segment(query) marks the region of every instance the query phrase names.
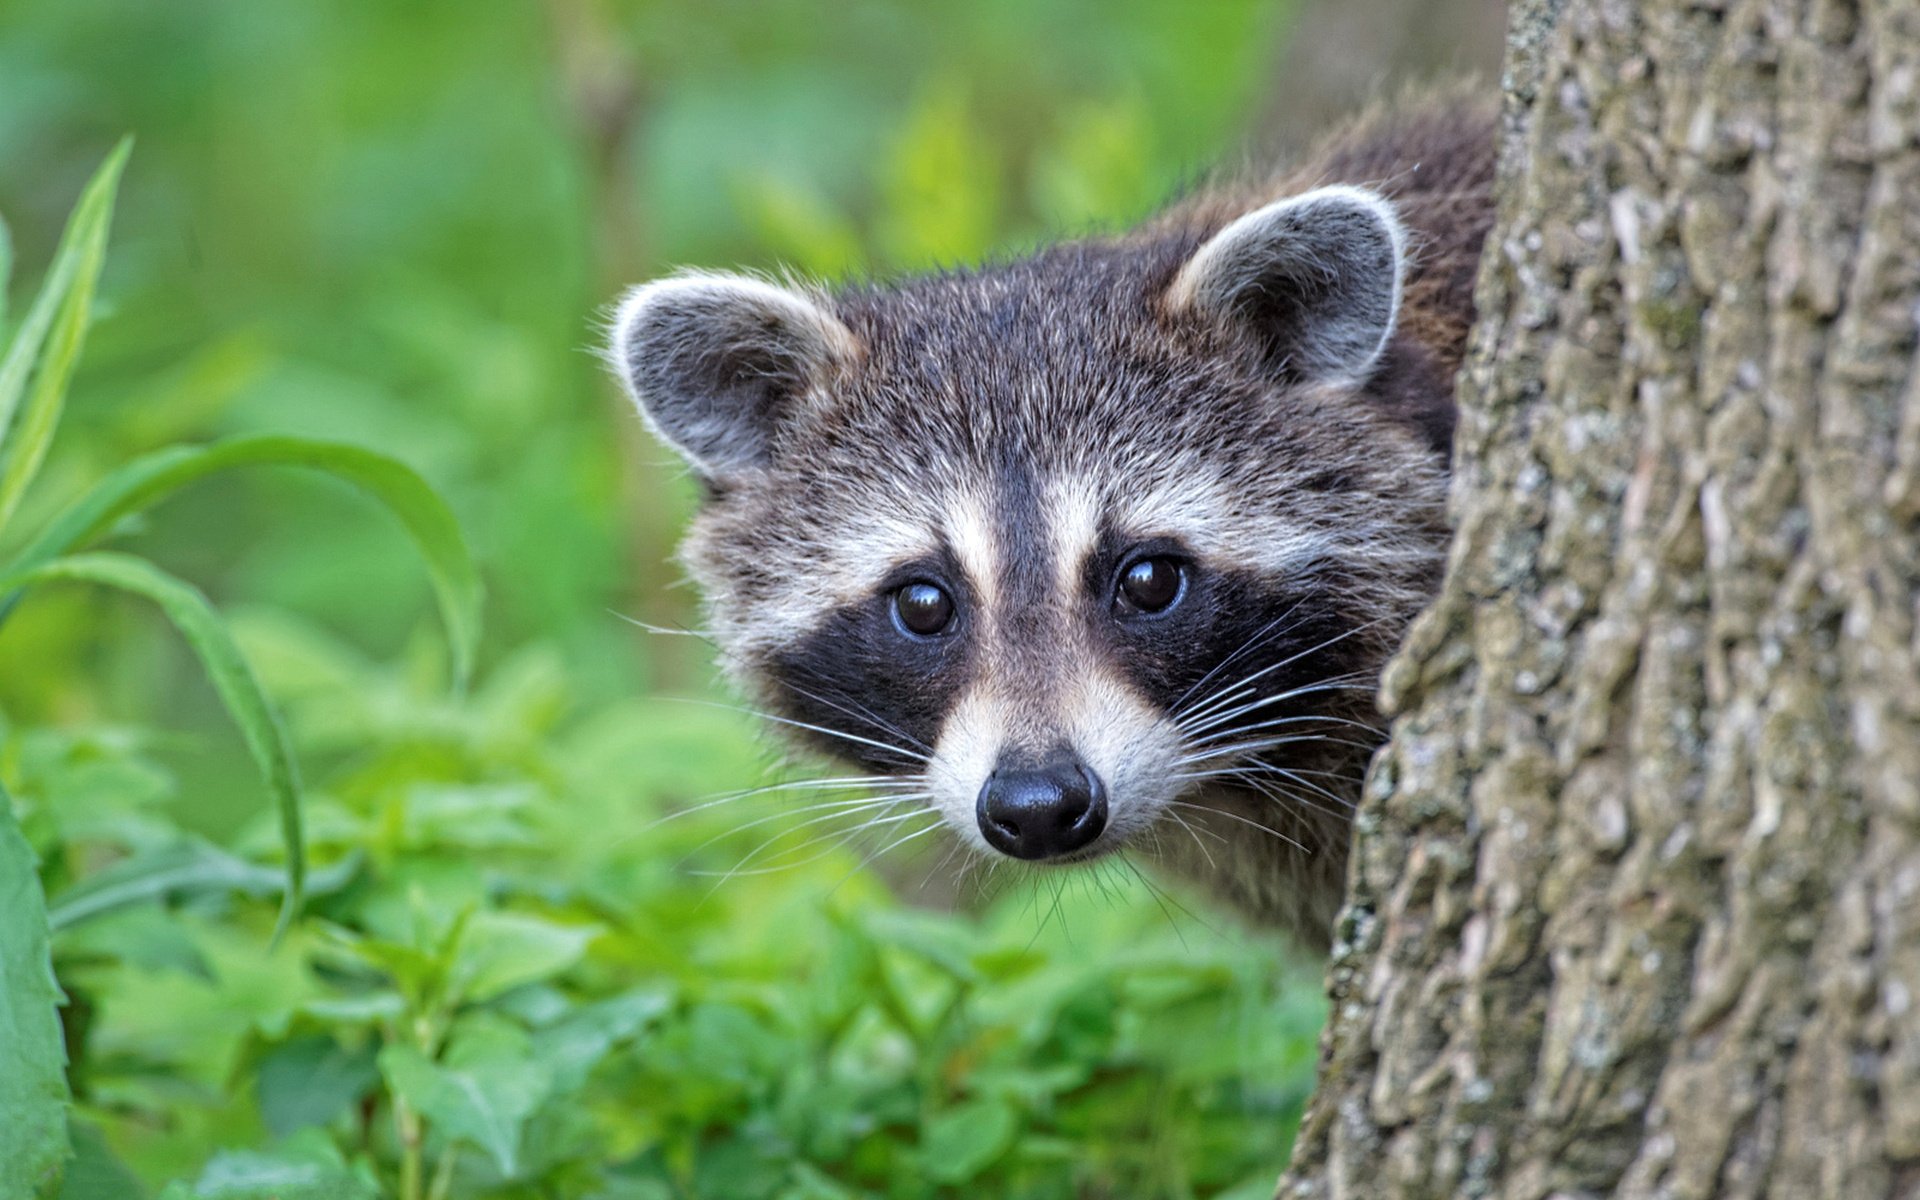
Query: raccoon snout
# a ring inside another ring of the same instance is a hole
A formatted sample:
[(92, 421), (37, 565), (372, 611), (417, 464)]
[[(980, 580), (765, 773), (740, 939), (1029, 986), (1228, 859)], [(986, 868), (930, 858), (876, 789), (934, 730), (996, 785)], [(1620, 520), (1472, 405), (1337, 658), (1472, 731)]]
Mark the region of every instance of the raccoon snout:
[(976, 807), (979, 829), (988, 843), (1005, 854), (1028, 861), (1063, 857), (1089, 845), (1097, 839), (1107, 825), (1108, 805), (1105, 787), (1097, 775), (1076, 758), (1062, 758), (1037, 768), (996, 768), (981, 789)]

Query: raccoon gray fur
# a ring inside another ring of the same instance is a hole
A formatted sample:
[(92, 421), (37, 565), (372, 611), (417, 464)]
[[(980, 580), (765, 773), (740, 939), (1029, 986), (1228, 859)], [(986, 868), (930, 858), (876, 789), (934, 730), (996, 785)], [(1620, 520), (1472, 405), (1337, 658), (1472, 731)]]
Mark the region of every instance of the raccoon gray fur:
[(1079, 862), (1124, 849), (1192, 879), (1253, 917), (1324, 945), (1344, 884), (1350, 818), (1370, 756), (1384, 737), (1374, 700), (1380, 668), (1437, 584), (1449, 534), (1444, 515), (1455, 374), (1472, 314), (1472, 279), (1492, 215), (1493, 107), (1452, 95), (1366, 116), (1338, 132), (1292, 171), (1201, 190), (1129, 234), (1059, 243), (1020, 260), (838, 291), (741, 275), (687, 272), (634, 289), (619, 308), (608, 357), (655, 433), (687, 459), (707, 493), (682, 550), (730, 674), (791, 733), (888, 781), (978, 852), (1049, 864)]

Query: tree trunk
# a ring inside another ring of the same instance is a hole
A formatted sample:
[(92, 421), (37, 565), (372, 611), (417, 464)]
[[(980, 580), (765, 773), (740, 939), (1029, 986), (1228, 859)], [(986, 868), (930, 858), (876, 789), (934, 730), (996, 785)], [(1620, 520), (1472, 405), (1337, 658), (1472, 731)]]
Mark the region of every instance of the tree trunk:
[(1376, 763), (1358, 828), (1351, 896), (1328, 977), (1333, 1006), (1320, 1081), (1280, 1195), (1323, 1198), (1920, 1198), (1920, 369), (1920, 4), (1910, 0), (1537, 0), (1514, 13), (1503, 207), (1481, 276), (1481, 323), (1462, 386), (1453, 555), (1443, 591), (1385, 681), (1395, 735)]

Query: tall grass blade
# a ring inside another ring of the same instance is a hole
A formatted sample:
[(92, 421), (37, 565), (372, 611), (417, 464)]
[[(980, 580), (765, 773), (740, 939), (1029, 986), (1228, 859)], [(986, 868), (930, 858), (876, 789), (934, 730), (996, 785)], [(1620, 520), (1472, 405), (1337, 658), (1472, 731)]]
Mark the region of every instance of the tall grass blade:
[(5, 333), (8, 309), (8, 296), (11, 280), (13, 260), (13, 248), (10, 230), (4, 218), (0, 218), (0, 335)]
[(62, 412), (67, 385), (85, 338), (95, 286), (102, 267), (118, 181), (132, 144), (124, 138), (93, 176), (69, 220), (46, 281), (0, 361), (0, 532), (5, 528), (45, 456)]
[(304, 848), (297, 769), (283, 722), (218, 613), (199, 590), (139, 558), (100, 551), (58, 559), (0, 577), (0, 591), (10, 591), (35, 583), (64, 580), (96, 583), (141, 596), (157, 605), (191, 645), (240, 731), (278, 809), (286, 856), (287, 888), (275, 937), (285, 930), (301, 904), (305, 874)]
[[(479, 575), (456, 517), (431, 486), (408, 466), (384, 454), (354, 446), (281, 436), (247, 436), (198, 447), (173, 447), (145, 456), (109, 474), (22, 550), (4, 572), (28, 570), (84, 547), (127, 516), (142, 511), (178, 489), (218, 471), (241, 466), (290, 466), (317, 470), (362, 489), (394, 515), (424, 558), (448, 635), (456, 687), (463, 687), (470, 676), (480, 629), (483, 594)], [(0, 620), (4, 620), (16, 598), (0, 593)]]

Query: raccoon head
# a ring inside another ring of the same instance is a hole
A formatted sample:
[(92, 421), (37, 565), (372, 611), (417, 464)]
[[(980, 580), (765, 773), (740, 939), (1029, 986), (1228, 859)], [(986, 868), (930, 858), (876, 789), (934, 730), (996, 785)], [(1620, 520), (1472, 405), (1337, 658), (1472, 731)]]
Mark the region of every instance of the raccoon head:
[(609, 357), (654, 432), (688, 461), (707, 493), (683, 550), (729, 670), (790, 731), (881, 776), (903, 778), (964, 842), (985, 853), (1038, 862), (1075, 862), (1132, 844), (1196, 865), (1203, 852), (1233, 898), (1297, 924), (1325, 921), (1337, 896), (1345, 852), (1345, 817), (1377, 735), (1371, 699), (1381, 664), (1433, 586), (1445, 538), (1442, 511), (1450, 401), (1415, 384), (1431, 374), (1424, 350), (1397, 330), (1407, 241), (1389, 203), (1371, 192), (1337, 186), (1270, 204), (1232, 220), (1174, 221), (1124, 239), (1068, 243), (1004, 265), (834, 293), (736, 275), (684, 273), (634, 289), (618, 310)]

